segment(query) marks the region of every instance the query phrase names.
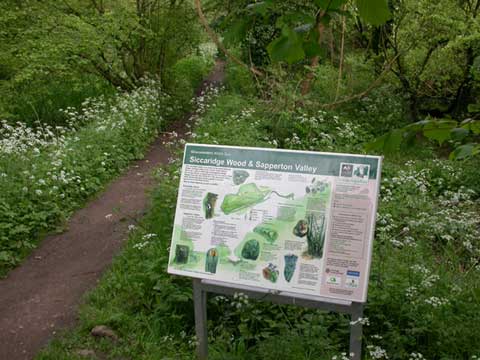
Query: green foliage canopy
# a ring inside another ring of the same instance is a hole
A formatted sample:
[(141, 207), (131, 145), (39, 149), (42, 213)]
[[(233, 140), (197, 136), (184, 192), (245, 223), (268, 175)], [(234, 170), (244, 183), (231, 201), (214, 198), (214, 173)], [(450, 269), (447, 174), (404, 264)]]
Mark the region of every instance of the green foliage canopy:
[[(192, 4), (183, 0), (96, 0), (26, 1), (7, 0), (0, 2), (0, 95), (0, 117), (27, 121), (23, 112), (11, 104), (34, 108), (35, 118), (43, 120), (58, 108), (75, 105), (75, 100), (97, 95), (101, 91), (93, 92), (88, 89), (107, 87), (131, 90), (141, 84), (141, 79), (147, 76), (155, 76), (165, 81), (168, 68), (196, 48), (201, 38)], [(49, 115), (42, 115), (41, 108), (47, 106), (49, 102), (53, 102)], [(65, 104), (58, 101), (59, 97), (70, 97)]]
[[(253, 3), (240, 0), (235, 2), (234, 7), (229, 1), (229, 12), (221, 21), (221, 26), (225, 31), (225, 38), (227, 42), (233, 43), (240, 40), (250, 39), (255, 27), (269, 25), (269, 37), (265, 46), (272, 61), (292, 64), (302, 60), (324, 55), (325, 51), (318, 43), (321, 34), (320, 25), (328, 25), (332, 17), (336, 14), (356, 14), (369, 23), (375, 25), (381, 25), (391, 17), (386, 0), (359, 0), (355, 2), (355, 6), (349, 6), (346, 0), (315, 0), (311, 1), (297, 0), (282, 1), (278, 0), (269, 0)], [(221, 6), (218, 2), (214, 6)]]

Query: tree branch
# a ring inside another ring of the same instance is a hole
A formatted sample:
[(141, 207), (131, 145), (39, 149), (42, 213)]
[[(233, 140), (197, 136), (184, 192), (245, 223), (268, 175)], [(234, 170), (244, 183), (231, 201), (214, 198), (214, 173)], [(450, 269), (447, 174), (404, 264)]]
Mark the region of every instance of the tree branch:
[(449, 42), (445, 40), (441, 40), (436, 43), (429, 48), (425, 57), (423, 60), (419, 70), (415, 77), (415, 82), (417, 87), (420, 80), (420, 78), (424, 71), (432, 55), (436, 49), (445, 44)]
[(337, 85), (335, 99), (334, 101), (337, 101), (340, 93), (340, 89), (343, 72), (344, 52), (345, 34), (346, 24), (346, 20), (344, 15), (342, 18), (342, 26), (341, 45), (340, 52), (339, 67)]

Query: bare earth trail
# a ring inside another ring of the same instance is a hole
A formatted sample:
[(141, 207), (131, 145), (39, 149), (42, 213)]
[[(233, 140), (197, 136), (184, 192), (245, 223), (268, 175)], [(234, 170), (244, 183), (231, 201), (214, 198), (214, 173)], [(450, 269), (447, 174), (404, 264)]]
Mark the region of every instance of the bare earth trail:
[[(142, 217), (148, 206), (148, 191), (155, 184), (151, 175), (152, 170), (162, 164), (167, 164), (170, 154), (162, 144), (171, 136), (167, 132), (158, 138), (146, 154), (144, 159), (134, 162), (124, 174), (108, 186), (105, 191), (72, 216), (68, 224), (68, 230), (62, 234), (49, 236), (40, 245), (19, 267), (10, 272), (7, 278), (0, 281), (0, 360), (17, 360), (32, 359), (57, 331), (73, 325), (76, 318), (76, 312), (84, 293), (93, 288), (120, 248), (127, 237), (128, 225)], [(209, 85), (217, 85), (223, 81), (224, 64), (218, 61), (213, 71), (204, 82), (200, 90)], [(181, 139), (188, 130), (185, 117), (173, 123), (167, 131), (176, 131)]]

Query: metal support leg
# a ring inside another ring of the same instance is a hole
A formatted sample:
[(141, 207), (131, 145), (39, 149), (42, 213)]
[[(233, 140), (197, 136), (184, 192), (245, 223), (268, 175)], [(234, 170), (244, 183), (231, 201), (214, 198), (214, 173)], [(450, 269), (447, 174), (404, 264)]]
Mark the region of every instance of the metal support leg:
[(201, 279), (193, 279), (193, 296), (194, 302), (195, 324), (197, 343), (197, 356), (199, 360), (206, 360), (208, 357), (208, 345), (207, 322), (207, 315), (206, 296), (206, 292), (202, 290)]
[(359, 320), (363, 317), (363, 303), (359, 303), (342, 300), (337, 300), (333, 301), (327, 298), (308, 296), (298, 296), (300, 295), (285, 292), (281, 294), (275, 293), (271, 293), (265, 290), (247, 286), (233, 285), (216, 281), (193, 279), (193, 293), (195, 317), (195, 324), (197, 343), (197, 355), (199, 360), (207, 360), (208, 356), (207, 310), (207, 305), (206, 301), (208, 292), (228, 295), (232, 295), (240, 290), (251, 298), (266, 301), (270, 301), (280, 304), (288, 304), (301, 306), (329, 311), (333, 311), (350, 314), (352, 323), (350, 326), (350, 342), (349, 351), (351, 360), (361, 360), (362, 344), (362, 325)]
[(361, 360), (362, 342), (362, 324), (358, 321), (363, 315), (363, 303), (352, 303), (351, 307), (352, 307), (351, 319), (352, 323), (350, 326), (350, 348), (349, 346), (350, 359), (355, 360)]

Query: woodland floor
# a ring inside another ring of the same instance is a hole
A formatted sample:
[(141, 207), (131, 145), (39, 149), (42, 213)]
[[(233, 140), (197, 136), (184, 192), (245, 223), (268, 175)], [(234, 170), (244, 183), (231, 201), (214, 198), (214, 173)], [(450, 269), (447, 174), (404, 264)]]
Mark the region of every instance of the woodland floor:
[[(151, 172), (160, 165), (168, 163), (170, 152), (166, 150), (164, 143), (168, 140), (172, 132), (176, 132), (179, 138), (184, 138), (188, 130), (187, 121), (191, 116), (186, 116), (172, 123), (166, 132), (161, 134), (151, 146), (144, 159), (134, 162), (124, 174), (107, 186), (105, 190), (83, 208), (75, 213), (68, 222), (66, 231), (60, 234), (48, 236), (34, 252), (26, 259), (22, 265), (10, 272), (7, 278), (0, 280), (0, 359), (18, 360), (31, 359), (58, 331), (74, 325), (77, 309), (82, 300), (83, 294), (93, 288), (114, 257), (120, 250), (123, 242), (127, 237), (128, 225), (136, 223), (146, 211), (149, 203), (149, 191), (155, 183)], [(209, 85), (218, 85), (223, 81), (224, 64), (219, 61), (210, 75), (198, 90), (197, 95)]]

